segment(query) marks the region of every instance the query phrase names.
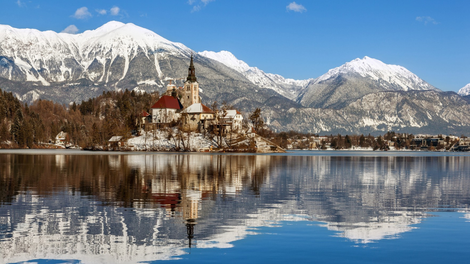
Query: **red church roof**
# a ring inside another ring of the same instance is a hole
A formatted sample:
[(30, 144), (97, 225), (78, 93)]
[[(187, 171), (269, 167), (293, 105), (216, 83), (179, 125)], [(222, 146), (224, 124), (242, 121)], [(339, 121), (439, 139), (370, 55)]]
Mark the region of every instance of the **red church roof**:
[(208, 107), (203, 104), (200, 105), (202, 105), (203, 113), (213, 113), (213, 111)]
[(144, 110), (141, 114), (142, 117), (147, 117), (151, 115), (147, 112), (145, 111)]
[(170, 108), (171, 109), (181, 109), (183, 108), (179, 100), (171, 96), (164, 95), (150, 108), (155, 108), (166, 109)]

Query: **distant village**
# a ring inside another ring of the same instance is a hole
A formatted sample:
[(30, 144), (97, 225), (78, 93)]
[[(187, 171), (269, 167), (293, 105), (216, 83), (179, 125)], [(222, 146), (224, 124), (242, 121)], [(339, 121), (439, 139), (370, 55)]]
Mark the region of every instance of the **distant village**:
[(340, 135), (320, 136), (299, 136), (287, 137), (285, 146), (287, 150), (292, 150), (296, 149), (305, 150), (380, 150), (387, 151), (391, 150), (432, 151), (470, 151), (470, 138), (463, 136), (460, 137), (452, 135), (431, 135), (419, 134), (415, 135), (411, 134), (389, 132), (384, 135), (376, 137), (372, 136), (356, 135), (351, 136), (349, 135), (344, 136)]

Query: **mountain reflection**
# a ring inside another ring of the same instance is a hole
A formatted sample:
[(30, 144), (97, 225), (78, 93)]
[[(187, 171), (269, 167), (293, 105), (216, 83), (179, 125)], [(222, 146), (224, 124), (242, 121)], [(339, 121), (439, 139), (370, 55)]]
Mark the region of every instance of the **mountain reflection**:
[(470, 200), (470, 157), (364, 157), (284, 156), (169, 154), (143, 155), (0, 155), (0, 257), (10, 262), (60, 256), (94, 262), (132, 262), (172, 258), (184, 254), (187, 247), (232, 247), (231, 243), (253, 233), (253, 227), (278, 225), (282, 221), (317, 221), (340, 236), (362, 244), (397, 237), (402, 233), (417, 228), (424, 217), (434, 210), (461, 210), (467, 219)]

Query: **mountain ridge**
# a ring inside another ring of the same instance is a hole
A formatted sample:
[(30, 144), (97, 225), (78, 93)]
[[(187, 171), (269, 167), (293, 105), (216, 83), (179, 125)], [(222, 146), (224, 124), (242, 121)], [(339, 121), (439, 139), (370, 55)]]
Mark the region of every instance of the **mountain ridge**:
[(309, 82), (309, 83), (302, 93), (298, 96), (297, 101), (305, 107), (328, 108), (339, 109), (346, 106), (350, 103), (368, 94), (383, 91), (403, 91), (428, 90), (441, 91), (429, 84), (402, 66), (386, 64), (381, 61), (366, 56), (362, 59), (358, 58), (330, 70), (321, 76)]
[(273, 90), (291, 100), (295, 99), (300, 91), (305, 88), (308, 82), (313, 79), (297, 80), (286, 78), (278, 74), (266, 73), (258, 68), (256, 67), (251, 67), (243, 61), (238, 59), (229, 51), (223, 50), (219, 52), (207, 51), (199, 52), (198, 54), (217, 61), (241, 73), (254, 84), (264, 88), (274, 89)]

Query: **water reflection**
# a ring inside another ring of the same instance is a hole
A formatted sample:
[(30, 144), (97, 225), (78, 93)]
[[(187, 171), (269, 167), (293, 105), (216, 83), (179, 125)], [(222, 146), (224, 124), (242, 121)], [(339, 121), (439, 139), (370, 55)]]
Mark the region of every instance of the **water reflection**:
[(337, 235), (363, 244), (398, 237), (402, 233), (418, 228), (421, 221), (435, 210), (460, 210), (467, 219), (470, 200), (470, 157), (358, 157), (194, 155), (161, 154), (157, 155), (114, 155), (93, 156), (81, 155), (0, 155), (0, 258), (12, 262), (41, 258), (56, 258), (79, 259), (87, 263), (133, 262), (171, 258), (185, 254), (187, 247), (231, 247), (233, 242), (254, 233), (253, 227), (280, 225), (282, 221), (317, 221)]

